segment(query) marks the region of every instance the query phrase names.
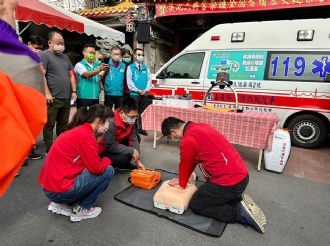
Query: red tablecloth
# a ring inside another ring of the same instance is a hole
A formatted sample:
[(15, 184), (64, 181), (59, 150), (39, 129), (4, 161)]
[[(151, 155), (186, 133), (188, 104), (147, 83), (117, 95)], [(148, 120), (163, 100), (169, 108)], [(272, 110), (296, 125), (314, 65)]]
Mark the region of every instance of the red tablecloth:
[(226, 137), (231, 143), (261, 149), (267, 149), (271, 150), (273, 134), (277, 127), (278, 117), (275, 113), (252, 111), (244, 111), (243, 113), (225, 112), (226, 113), (198, 108), (182, 108), (159, 105), (154, 105), (152, 104), (146, 109), (142, 115), (143, 127), (146, 130), (152, 130), (161, 131), (161, 124), (164, 119), (171, 116), (179, 118), (185, 121), (189, 121), (201, 123), (207, 123), (211, 125)]

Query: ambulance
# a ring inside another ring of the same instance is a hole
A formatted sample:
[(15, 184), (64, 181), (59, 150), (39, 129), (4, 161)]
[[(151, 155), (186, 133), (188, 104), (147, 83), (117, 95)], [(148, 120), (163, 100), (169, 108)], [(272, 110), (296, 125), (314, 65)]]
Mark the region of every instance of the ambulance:
[[(245, 110), (254, 110), (277, 113), (280, 119), (280, 127), (289, 129), (293, 145), (304, 148), (316, 148), (327, 142), (330, 125), (330, 19), (302, 19), (300, 20), (290, 20), (221, 24), (214, 27), (195, 40), (191, 44), (161, 67), (152, 77), (153, 88), (150, 92), (150, 96), (163, 96), (191, 94), (195, 104), (201, 104), (205, 94), (219, 72), (228, 72), (238, 95), (238, 104)], [(228, 88), (223, 90), (219, 88), (211, 93), (208, 98), (208, 103), (216, 107), (233, 107), (234, 96)]]

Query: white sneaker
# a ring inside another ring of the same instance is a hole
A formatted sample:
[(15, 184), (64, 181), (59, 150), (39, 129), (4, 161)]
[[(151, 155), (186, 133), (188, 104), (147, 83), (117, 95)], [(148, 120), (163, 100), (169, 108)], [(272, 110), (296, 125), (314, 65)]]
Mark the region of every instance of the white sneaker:
[(72, 208), (69, 206), (65, 204), (61, 204), (52, 202), (48, 205), (48, 210), (54, 213), (66, 216), (71, 216), (72, 212)]
[(73, 212), (70, 217), (70, 220), (73, 222), (78, 222), (85, 219), (88, 219), (97, 217), (102, 211), (103, 210), (99, 207), (92, 207), (88, 209), (84, 208), (83, 208), (78, 205), (79, 206), (77, 206), (73, 208)]
[(244, 193), (242, 197), (243, 200), (250, 210), (251, 210), (253, 214), (257, 215), (261, 218), (264, 225), (268, 224), (267, 223), (267, 219), (264, 213), (259, 206), (258, 207), (252, 198), (252, 197), (245, 193)]

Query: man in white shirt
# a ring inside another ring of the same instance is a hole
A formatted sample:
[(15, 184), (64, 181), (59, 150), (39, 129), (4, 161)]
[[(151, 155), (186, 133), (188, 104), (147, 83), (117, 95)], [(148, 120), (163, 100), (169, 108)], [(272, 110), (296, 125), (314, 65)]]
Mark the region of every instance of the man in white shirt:
[(139, 133), (146, 136), (148, 135), (146, 131), (142, 129), (142, 124), (141, 115), (148, 105), (148, 93), (151, 88), (151, 77), (150, 70), (144, 63), (143, 65), (144, 56), (143, 50), (137, 47), (134, 51), (134, 58), (135, 62), (127, 67), (127, 81), (128, 87), (130, 91), (130, 95), (137, 100), (139, 107), (139, 112), (138, 125)]

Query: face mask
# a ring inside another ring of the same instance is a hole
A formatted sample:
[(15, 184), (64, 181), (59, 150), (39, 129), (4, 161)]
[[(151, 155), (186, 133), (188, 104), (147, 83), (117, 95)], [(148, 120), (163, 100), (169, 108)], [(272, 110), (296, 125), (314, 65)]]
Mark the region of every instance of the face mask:
[(96, 59), (95, 55), (91, 53), (90, 52), (87, 56), (87, 59), (89, 63), (94, 63)]
[(119, 61), (121, 57), (120, 55), (113, 55), (112, 58), (114, 61)]
[(64, 52), (65, 48), (65, 46), (63, 45), (57, 45), (57, 44), (53, 46), (54, 53), (55, 53), (59, 54)]
[(171, 140), (178, 143), (179, 142), (182, 140), (177, 137), (176, 133), (175, 132), (175, 137), (177, 138), (173, 139), (173, 137)]
[(137, 56), (136, 59), (138, 62), (142, 63), (144, 59), (144, 56)]
[(125, 121), (124, 121), (126, 124), (133, 125), (135, 124), (136, 119), (134, 119), (127, 117), (129, 118)]
[(123, 62), (128, 64), (129, 63), (131, 62), (131, 57), (124, 57), (123, 60)]
[(96, 133), (96, 136), (101, 136), (108, 130), (109, 126), (109, 122), (108, 120), (104, 123), (106, 124), (101, 125), (98, 129)]
[(31, 51), (37, 54), (39, 54), (41, 51), (41, 49), (38, 49), (32, 48)]

